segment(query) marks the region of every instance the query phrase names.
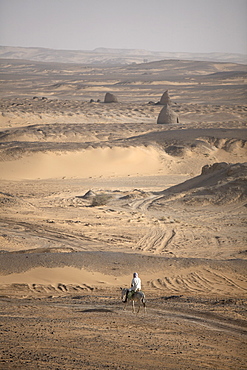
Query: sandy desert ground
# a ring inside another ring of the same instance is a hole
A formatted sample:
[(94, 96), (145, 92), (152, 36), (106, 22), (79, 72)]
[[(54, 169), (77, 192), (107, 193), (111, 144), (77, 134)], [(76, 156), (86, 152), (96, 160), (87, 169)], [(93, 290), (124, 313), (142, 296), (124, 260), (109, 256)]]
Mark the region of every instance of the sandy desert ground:
[[(0, 59), (1, 68), (0, 119), (0, 207), (0, 237), (1, 369), (10, 369), (247, 369), (247, 325), (246, 220), (247, 186), (246, 118), (247, 106), (246, 89), (247, 69), (245, 65), (231, 63), (173, 60), (127, 65), (89, 65), (62, 63), (44, 63), (24, 60)], [(129, 304), (125, 311), (120, 295), (120, 287), (128, 287), (134, 271), (139, 272), (147, 301), (147, 313), (132, 314)], [(170, 94), (172, 108), (179, 116), (179, 124), (157, 125), (157, 118), (162, 107), (158, 102), (166, 89)], [(118, 103), (104, 103), (105, 92), (115, 93)]]

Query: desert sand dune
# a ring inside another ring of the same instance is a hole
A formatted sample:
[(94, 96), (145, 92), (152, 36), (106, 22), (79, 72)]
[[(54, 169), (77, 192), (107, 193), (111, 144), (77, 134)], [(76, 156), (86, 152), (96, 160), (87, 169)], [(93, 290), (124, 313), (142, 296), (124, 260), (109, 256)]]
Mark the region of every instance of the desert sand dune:
[[(163, 369), (168, 358), (170, 369), (203, 368), (246, 369), (246, 296), (247, 290), (246, 267), (246, 161), (246, 65), (227, 63), (170, 60), (130, 65), (90, 65), (32, 62), (23, 60), (1, 59), (2, 77), (0, 129), (0, 286), (4, 320), (3, 324), (4, 348), (1, 364), (7, 369), (13, 369), (11, 359), (18, 368), (39, 367), (85, 369), (109, 368), (144, 369), (142, 360), (134, 361), (135, 356), (128, 341), (142, 341), (139, 350), (145, 361), (145, 369)], [(139, 272), (147, 299), (147, 316), (141, 312), (134, 320), (129, 306), (123, 313), (119, 287), (128, 287), (134, 270)], [(169, 107), (180, 117), (177, 123), (156, 124), (163, 106), (159, 103), (162, 96), (169, 89)], [(107, 92), (118, 98), (113, 104), (103, 103)], [(108, 352), (114, 353), (114, 359), (109, 360)]]

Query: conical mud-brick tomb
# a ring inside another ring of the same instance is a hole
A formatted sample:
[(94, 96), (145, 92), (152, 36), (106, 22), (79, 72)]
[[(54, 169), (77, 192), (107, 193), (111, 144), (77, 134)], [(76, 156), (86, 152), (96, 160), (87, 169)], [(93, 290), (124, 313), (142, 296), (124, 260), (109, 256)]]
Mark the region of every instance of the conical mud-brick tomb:
[(175, 124), (179, 123), (179, 118), (177, 114), (171, 109), (170, 105), (166, 104), (164, 106), (159, 114), (157, 121), (157, 124)]
[(179, 118), (177, 114), (173, 111), (170, 105), (171, 105), (171, 100), (169, 96), (168, 90), (166, 90), (163, 94), (158, 104), (164, 106), (160, 112), (157, 121), (158, 124), (175, 124), (179, 123)]
[(168, 91), (167, 89), (163, 94), (158, 104), (161, 105), (166, 105), (166, 104), (170, 105), (171, 103), (171, 102)]
[(108, 92), (105, 94), (104, 103), (109, 103), (118, 102), (118, 101), (115, 95), (111, 93)]

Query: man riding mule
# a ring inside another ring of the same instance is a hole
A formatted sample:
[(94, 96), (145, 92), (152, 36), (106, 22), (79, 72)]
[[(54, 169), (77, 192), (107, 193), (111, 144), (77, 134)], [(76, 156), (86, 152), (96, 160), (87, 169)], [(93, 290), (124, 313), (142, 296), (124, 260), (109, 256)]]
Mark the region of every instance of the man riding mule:
[(121, 287), (122, 293), (122, 301), (125, 303), (129, 302), (127, 301), (132, 301), (132, 309), (134, 313), (135, 311), (135, 302), (139, 302), (139, 305), (137, 313), (138, 313), (140, 309), (140, 305), (142, 302), (145, 312), (146, 310), (145, 294), (141, 291), (141, 280), (138, 276), (138, 273), (135, 272), (133, 275), (133, 278), (131, 282), (131, 288), (129, 289), (124, 288), (123, 290)]

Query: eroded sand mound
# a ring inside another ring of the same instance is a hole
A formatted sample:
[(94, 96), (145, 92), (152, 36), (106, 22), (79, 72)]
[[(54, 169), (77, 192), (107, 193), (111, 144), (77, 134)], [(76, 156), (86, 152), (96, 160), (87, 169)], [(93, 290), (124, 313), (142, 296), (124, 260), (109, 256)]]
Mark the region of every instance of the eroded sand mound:
[(90, 176), (113, 176), (158, 174), (186, 174), (195, 175), (199, 173), (203, 165), (214, 162), (240, 162), (246, 160), (246, 142), (243, 138), (246, 134), (245, 129), (179, 129), (175, 130), (165, 129), (160, 129), (143, 134), (143, 129), (151, 130), (151, 126), (136, 125), (130, 124), (120, 125), (106, 124), (80, 124), (48, 124), (27, 126), (16, 129), (8, 129), (1, 132), (2, 142), (0, 150), (0, 179), (26, 179), (64, 177), (86, 178)]
[(163, 197), (167, 200), (170, 196), (174, 199), (175, 194), (179, 194), (178, 201), (186, 203), (188, 205), (203, 205), (210, 204), (221, 205), (239, 202), (245, 202), (247, 199), (247, 163), (228, 164), (223, 162), (224, 163), (216, 163), (211, 166), (207, 165), (203, 167), (201, 175), (169, 189), (163, 193), (167, 194)]

